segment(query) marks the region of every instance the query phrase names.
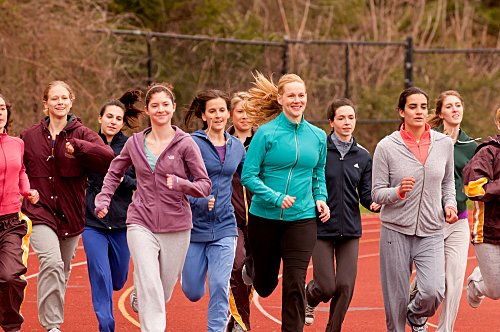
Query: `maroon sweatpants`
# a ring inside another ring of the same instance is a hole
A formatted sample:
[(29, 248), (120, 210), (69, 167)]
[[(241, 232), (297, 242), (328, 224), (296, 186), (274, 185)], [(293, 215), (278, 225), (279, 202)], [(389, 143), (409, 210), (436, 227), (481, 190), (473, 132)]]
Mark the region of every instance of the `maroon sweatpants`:
[(230, 309), (229, 307), (231, 318), (228, 326), (229, 328), (233, 327), (236, 322), (242, 326), (245, 331), (250, 331), (250, 305), (252, 300), (253, 290), (253, 286), (249, 286), (245, 285), (242, 279), (242, 270), (245, 259), (247, 255), (248, 245), (247, 228), (238, 227), (238, 238), (234, 261), (230, 281), (230, 296), (229, 300), (230, 304)]
[(22, 276), (27, 272), (28, 239), (31, 231), (31, 227), (29, 219), (20, 217), (21, 216), (17, 213), (0, 216), (0, 325), (5, 332), (19, 331), (24, 320), (20, 313), (20, 309), (24, 300), (24, 292), (27, 282)]

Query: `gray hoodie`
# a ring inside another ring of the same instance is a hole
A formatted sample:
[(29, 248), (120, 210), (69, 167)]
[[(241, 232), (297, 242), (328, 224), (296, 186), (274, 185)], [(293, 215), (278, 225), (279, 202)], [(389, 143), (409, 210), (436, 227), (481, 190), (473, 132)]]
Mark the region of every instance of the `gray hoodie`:
[[(398, 130), (379, 142), (374, 153), (372, 176), (372, 200), (382, 205), (380, 216), (383, 226), (406, 235), (416, 235), (422, 237), (443, 234), (443, 227), (445, 222), (442, 201), (445, 207), (456, 207), (454, 176), (453, 143), (449, 137), (435, 131), (431, 131), (430, 136), (431, 141), (427, 157), (424, 166), (405, 144)], [(412, 191), (408, 192), (403, 200), (399, 198), (397, 191), (403, 179), (412, 175), (415, 181)]]

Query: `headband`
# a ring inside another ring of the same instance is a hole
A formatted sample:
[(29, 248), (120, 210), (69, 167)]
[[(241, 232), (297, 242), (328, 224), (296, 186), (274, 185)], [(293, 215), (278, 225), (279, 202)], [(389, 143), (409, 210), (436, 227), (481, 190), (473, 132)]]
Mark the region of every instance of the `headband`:
[(162, 85), (155, 85), (148, 89), (148, 90), (146, 94), (145, 99), (147, 99), (147, 97), (150, 91), (155, 88), (159, 87), (163, 88), (168, 91), (168, 92), (171, 96), (173, 101), (173, 99), (175, 99), (173, 95), (173, 94), (170, 89)]

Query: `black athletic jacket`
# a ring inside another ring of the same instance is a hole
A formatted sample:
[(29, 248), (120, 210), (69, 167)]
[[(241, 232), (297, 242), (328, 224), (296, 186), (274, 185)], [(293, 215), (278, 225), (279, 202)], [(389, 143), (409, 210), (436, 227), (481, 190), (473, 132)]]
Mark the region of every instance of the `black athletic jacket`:
[(361, 237), (362, 233), (360, 210), (359, 209), (359, 201), (365, 208), (369, 209), (372, 199), (371, 195), (372, 179), (372, 159), (370, 153), (364, 148), (357, 144), (353, 136), (353, 143), (347, 154), (342, 158), (331, 138), (331, 134), (327, 136), (327, 152), (325, 174), (328, 197), (327, 203), (330, 209), (330, 218), (327, 222), (323, 223), (319, 220), (317, 222), (318, 237), (339, 237), (343, 236), (352, 237)]
[[(105, 174), (98, 174), (90, 173), (88, 177), (88, 187), (86, 191), (86, 196), (85, 225), (100, 229), (126, 229), (127, 209), (132, 200), (133, 190), (136, 190), (136, 175), (134, 165), (126, 171), (123, 179), (112, 198), (108, 213), (103, 219), (98, 218), (94, 213), (95, 207), (94, 199), (101, 191)], [(120, 131), (114, 136), (110, 145), (116, 155), (119, 155), (128, 138)], [(99, 131), (99, 135), (106, 144), (106, 137)]]

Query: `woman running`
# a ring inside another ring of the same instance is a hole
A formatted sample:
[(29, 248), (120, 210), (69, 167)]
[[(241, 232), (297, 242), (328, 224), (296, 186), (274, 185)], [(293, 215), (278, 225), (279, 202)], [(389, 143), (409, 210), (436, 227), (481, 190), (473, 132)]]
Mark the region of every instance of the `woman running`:
[[(444, 224), (445, 280), (445, 290), (443, 303), (439, 317), (437, 332), (453, 332), (453, 328), (457, 314), (462, 293), (469, 246), (469, 230), (467, 204), (467, 197), (463, 190), (463, 169), (472, 157), (477, 146), (476, 142), (466, 135), (460, 125), (463, 118), (464, 108), (463, 98), (458, 92), (452, 90), (441, 93), (436, 101), (435, 112), (428, 120), (429, 125), (437, 131), (449, 136), (454, 144), (454, 175), (458, 217), (458, 221), (453, 224)], [(410, 292), (410, 298), (414, 297), (418, 289), (415, 277)]]
[[(386, 315), (387, 330), (402, 332), (405, 328), (405, 321), (415, 331), (426, 331), (426, 319), (434, 314), (443, 300), (445, 284), (444, 257), (444, 242), (443, 229), (445, 222), (452, 223), (457, 222), (454, 179), (453, 143), (448, 136), (431, 130), (427, 123), (429, 98), (426, 93), (419, 88), (413, 87), (404, 90), (399, 97), (398, 109), (402, 122), (399, 130), (381, 140), (376, 148), (373, 160), (373, 176), (372, 197), (375, 202), (382, 204), (380, 218), (382, 222), (380, 238), (380, 275)], [(409, 290), (413, 264), (415, 265), (417, 282), (420, 291), (410, 301)]]
[(12, 106), (3, 95), (0, 95), (0, 151), (3, 156), (0, 160), (0, 180), (3, 184), (0, 203), (0, 325), (5, 332), (19, 331), (24, 320), (20, 312), (24, 299), (24, 295), (27, 284), (24, 275), (27, 271), (27, 262), (29, 246), (28, 242), (31, 231), (31, 222), (24, 214), (20, 213), (20, 201), (21, 195), (32, 204), (37, 204), (39, 197), (38, 191), (30, 189), (30, 185), (23, 162), (24, 142), (20, 139), (8, 135), (7, 130), (10, 123), (10, 116), (12, 112)]
[(84, 231), (85, 191), (89, 172), (104, 174), (115, 155), (112, 149), (104, 143), (100, 137), (90, 129), (82, 125), (81, 119), (69, 113), (75, 97), (69, 85), (61, 81), (53, 81), (48, 84), (43, 93), (43, 102), (46, 116), (42, 119), (40, 124), (31, 126), (22, 132), (21, 137), (25, 143), (24, 161), (31, 185), (39, 191), (41, 198), (38, 204), (28, 204), (27, 200), (23, 200), (22, 211), (34, 222), (30, 242), (40, 264), (39, 273), (37, 277), (37, 303), (40, 323), (48, 331), (58, 331), (64, 319), (64, 297), (71, 270), (71, 263), (75, 255), (80, 235)]
[(187, 196), (204, 197), (210, 193), (211, 187), (199, 149), (190, 136), (170, 123), (176, 108), (175, 100), (171, 85), (164, 83), (158, 84), (154, 83), (148, 88), (145, 98), (145, 111), (150, 117), (151, 127), (133, 136), (125, 144), (119, 156), (113, 161), (105, 178), (102, 190), (95, 198), (96, 214), (99, 218), (104, 218), (110, 211), (112, 198), (129, 168), (133, 165), (137, 176), (137, 189), (134, 193), (127, 214), (127, 240), (134, 265), (134, 290), (132, 299), (136, 296), (137, 303), (132, 303), (138, 309), (141, 331), (152, 332), (164, 332), (166, 327), (165, 303), (170, 300), (174, 287), (181, 272), (189, 245), (192, 220)]
[[(248, 246), (248, 233), (247, 229), (248, 219), (248, 212), (251, 202), (251, 192), (241, 185), (241, 177), (237, 172), (233, 174), (232, 187), (232, 193), (231, 202), (235, 210), (235, 214), (238, 230), (238, 237), (234, 261), (230, 281), (230, 314), (231, 316), (229, 326), (233, 325), (232, 332), (237, 332), (250, 331), (250, 305), (252, 300), (253, 288), (251, 285), (246, 285), (242, 279), (242, 270), (245, 259), (249, 253)], [(233, 95), (231, 101), (231, 116), (233, 125), (226, 131), (242, 141), (246, 150), (248, 149), (253, 135), (253, 130), (243, 106), (250, 95), (245, 92), (238, 92)]]
[(185, 123), (187, 127), (195, 117), (203, 120), (203, 128), (191, 134), (201, 151), (205, 167), (212, 182), (212, 190), (210, 196), (203, 198), (190, 197), (191, 207), (193, 215), (193, 228), (191, 234), (191, 241), (182, 273), (181, 283), (183, 292), (190, 301), (196, 302), (204, 296), (206, 287), (207, 271), (210, 296), (207, 314), (207, 331), (221, 332), (225, 330), (228, 320), (229, 298), (229, 282), (235, 254), (236, 240), (238, 234), (234, 210), (231, 201), (233, 173), (241, 171), (245, 157), (245, 149), (242, 142), (224, 131), (229, 115), (231, 101), (228, 94), (219, 90), (208, 90), (195, 96), (185, 117)]
[(330, 216), (325, 183), (326, 137), (325, 132), (305, 121), (303, 114), (307, 103), (306, 87), (302, 79), (294, 74), (288, 74), (281, 77), (277, 86), (258, 72), (256, 76), (255, 88), (250, 89), (251, 96), (244, 107), (253, 123), (260, 124), (271, 118), (276, 117), (258, 129), (249, 148), (242, 176), (242, 184), (254, 194), (249, 214), (248, 237), (253, 260), (246, 259), (243, 275), (252, 278), (254, 287), (260, 296), (267, 297), (272, 293), (278, 284), (278, 277), (281, 259), (283, 261), (282, 322), (282, 331), (298, 332), (303, 330), (305, 315), (305, 297), (304, 286), (308, 266), (317, 237), (316, 216), (316, 209), (322, 222), (327, 221)]
[[(95, 208), (94, 199), (100, 192), (103, 185), (104, 175), (90, 173), (88, 179), (89, 186), (86, 193), (85, 230), (82, 235), (82, 240), (87, 258), (87, 264), (92, 295), (92, 301), (99, 324), (99, 331), (115, 331), (115, 322), (113, 314), (113, 291), (122, 289), (127, 279), (130, 261), (130, 254), (127, 243), (127, 232), (126, 227), (127, 209), (132, 200), (133, 191), (136, 190), (136, 175), (132, 165), (125, 173), (118, 188), (112, 198), (109, 207), (109, 213), (102, 219), (97, 217), (94, 212)], [(137, 129), (139, 117), (144, 112), (133, 105), (141, 100), (140, 96), (142, 92), (138, 90), (130, 90), (118, 99), (107, 102), (101, 108), (98, 120), (101, 125), (99, 135), (105, 143), (111, 147), (116, 155), (119, 155), (128, 139), (121, 131), (125, 128)]]
[(380, 209), (380, 205), (373, 202), (371, 197), (372, 177), (372, 159), (370, 153), (358, 144), (352, 135), (356, 124), (356, 111), (353, 102), (344, 98), (331, 103), (327, 111), (328, 121), (333, 130), (327, 138), (327, 152), (325, 174), (328, 197), (327, 203), (330, 209), (330, 220), (324, 223), (317, 221), (317, 241), (313, 251), (312, 257), (314, 269), (314, 279), (310, 281), (306, 287), (306, 298), (307, 302), (305, 324), (310, 326), (314, 320), (314, 309), (321, 302), (326, 303), (331, 300), (329, 321), (326, 328), (326, 332), (341, 331), (342, 324), (353, 295), (354, 288), (357, 272), (357, 264), (359, 248), (359, 239), (362, 235), (361, 217), (359, 207), (360, 202), (365, 208), (375, 212)]
[[(487, 139), (479, 145), (474, 156), (463, 170), (464, 177), (465, 191), (469, 199), (474, 200), (473, 221), (471, 233), (478, 265), (467, 279), (467, 299), (470, 306), (477, 309), (485, 296), (494, 300), (500, 300), (500, 220), (498, 212), (500, 208), (500, 192), (499, 188), (500, 170), (500, 134)], [(495, 122), (500, 131), (500, 108), (496, 113)]]

